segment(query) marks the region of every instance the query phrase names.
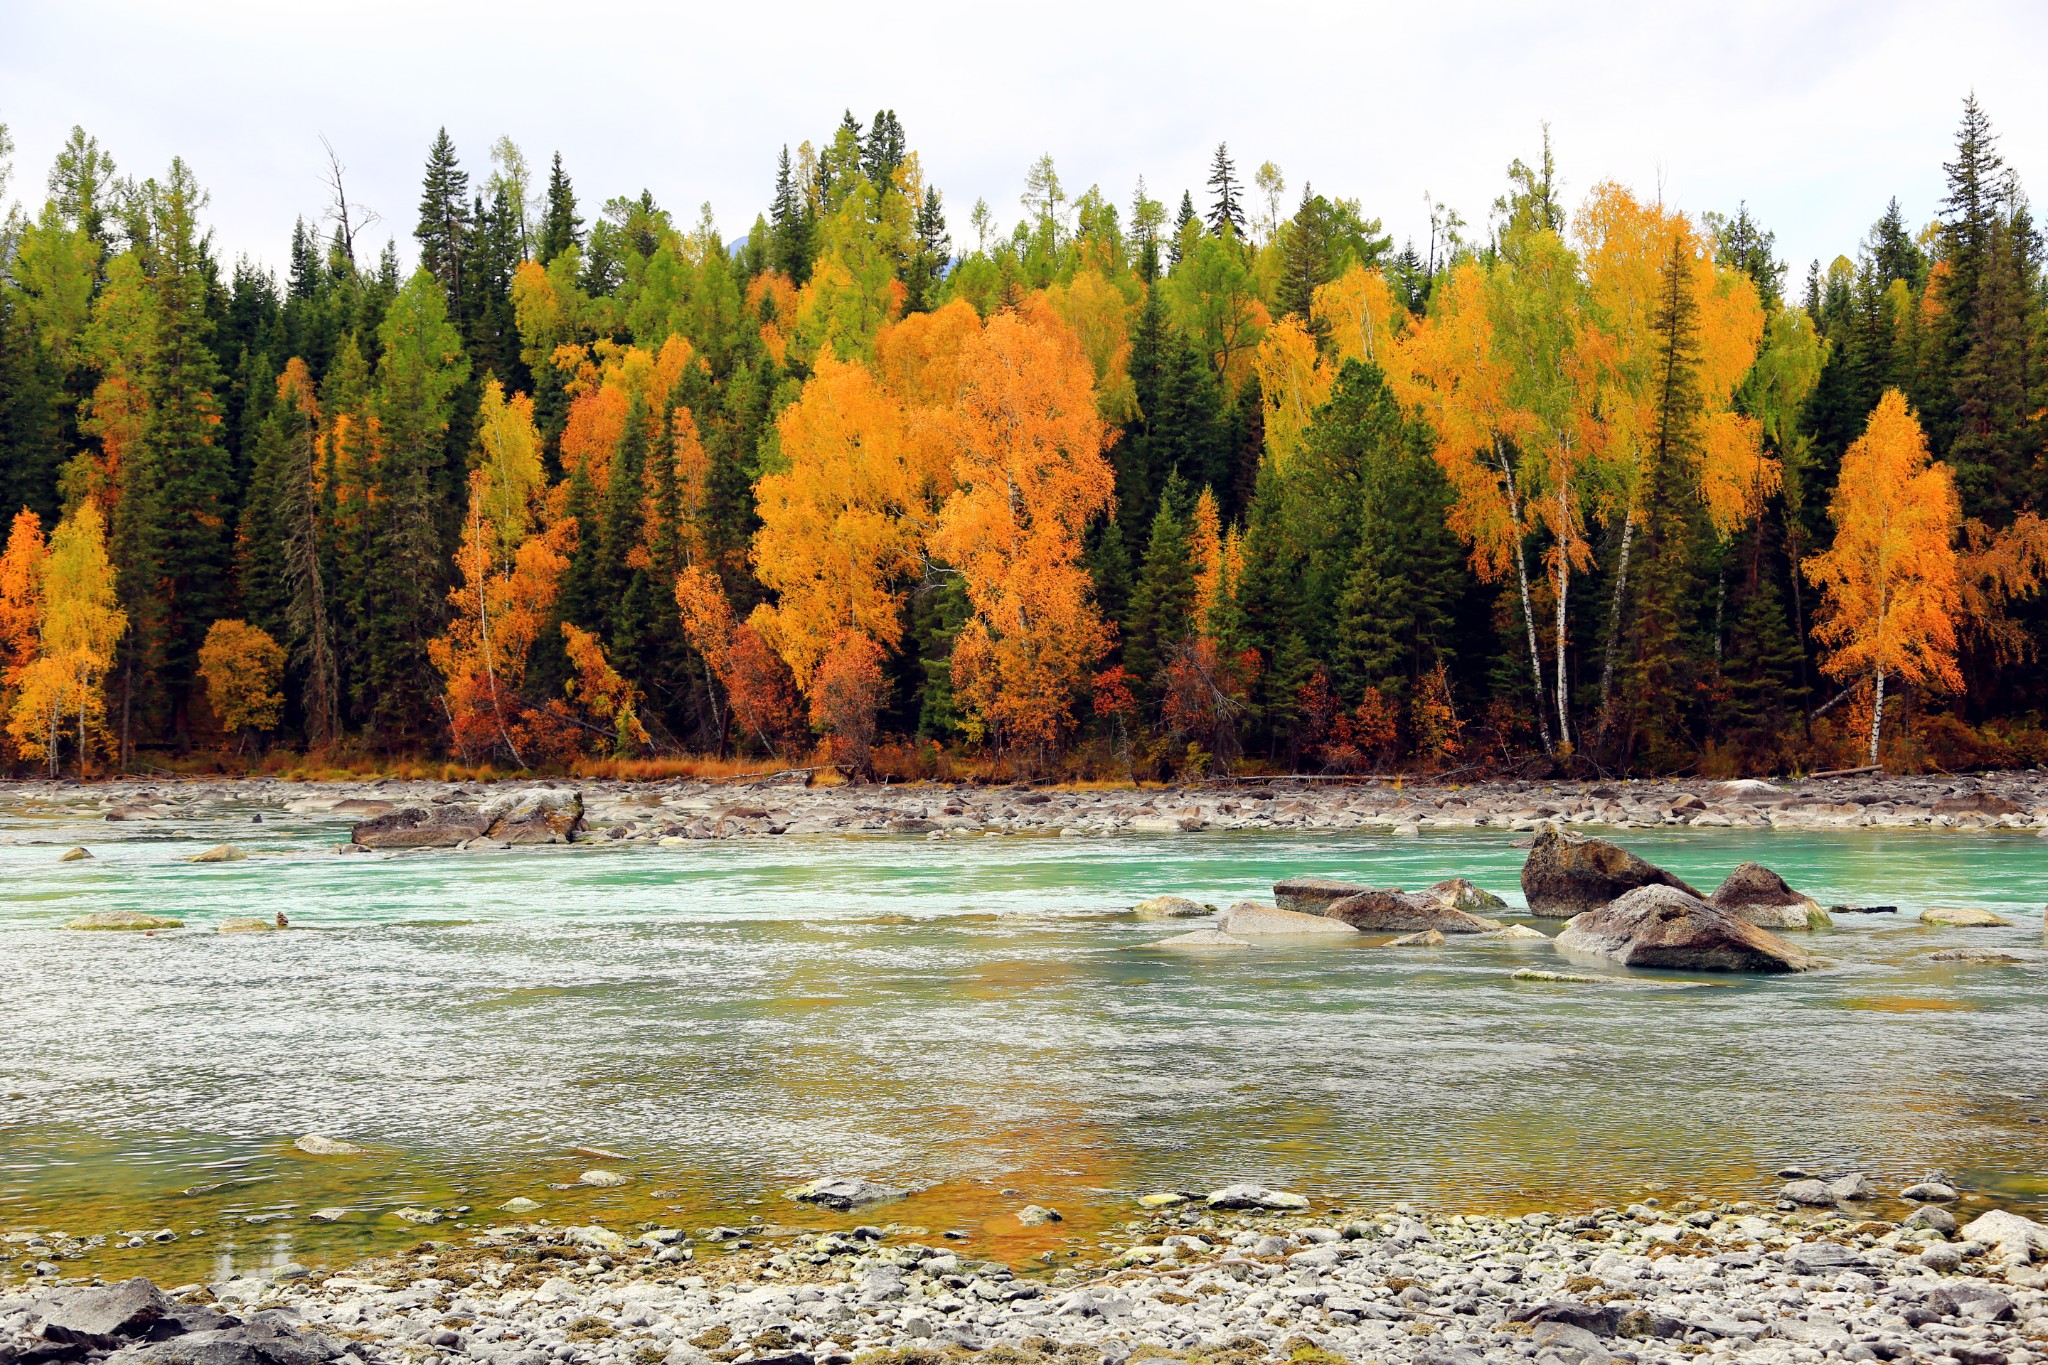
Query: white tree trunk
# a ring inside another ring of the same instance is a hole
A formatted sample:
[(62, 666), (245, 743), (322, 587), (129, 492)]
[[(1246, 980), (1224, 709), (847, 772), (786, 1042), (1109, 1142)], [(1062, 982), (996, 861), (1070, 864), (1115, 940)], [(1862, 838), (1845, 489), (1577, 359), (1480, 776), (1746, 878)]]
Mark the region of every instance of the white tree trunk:
[(1879, 765), (1879, 750), (1885, 698), (1885, 674), (1881, 665), (1875, 671), (1875, 694), (1870, 734), (1869, 762), (1872, 767)]

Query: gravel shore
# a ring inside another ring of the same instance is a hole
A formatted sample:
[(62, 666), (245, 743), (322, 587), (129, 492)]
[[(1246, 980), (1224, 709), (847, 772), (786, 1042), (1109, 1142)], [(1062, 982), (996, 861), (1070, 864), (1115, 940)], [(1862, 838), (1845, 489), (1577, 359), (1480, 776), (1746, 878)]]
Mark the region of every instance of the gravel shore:
[(1019, 834), (1080, 837), (1204, 830), (1376, 830), (1400, 836), (1435, 829), (1486, 827), (1530, 830), (1545, 822), (1613, 828), (1692, 827), (1823, 829), (1854, 827), (2048, 831), (2048, 772), (2028, 771), (1954, 777), (1852, 777), (1773, 781), (1502, 782), (1463, 786), (1416, 780), (1342, 783), (1279, 779), (1140, 789), (1087, 789), (929, 784), (805, 786), (801, 778), (770, 778), (741, 783), (565, 781), (490, 786), (390, 779), (356, 783), (294, 783), (273, 779), (116, 782), (89, 785), (16, 782), (5, 790), (14, 801), (72, 808), (85, 818), (158, 823), (218, 815), (223, 805), (268, 807), (311, 818), (359, 819), (394, 807), (482, 800), (513, 785), (575, 789), (584, 799), (585, 839), (645, 842), (804, 834), (920, 834), (933, 839)]
[[(1244, 1365), (1260, 1362), (1599, 1362), (1908, 1360), (1949, 1365), (2023, 1365), (2048, 1358), (2048, 1267), (2048, 1229), (1997, 1211), (1960, 1228), (1936, 1205), (1897, 1223), (1863, 1217), (1847, 1204), (1812, 1211), (1683, 1200), (1568, 1216), (1436, 1216), (1399, 1206), (1377, 1212), (1223, 1210), (1214, 1195), (1141, 1211), (1096, 1252), (1054, 1270), (984, 1262), (919, 1228), (614, 1229), (525, 1223), (472, 1231), (330, 1274), (288, 1264), (266, 1274), (171, 1288), (171, 1305), (205, 1305), (255, 1324), (225, 1331), (214, 1316), (152, 1346), (103, 1336), (93, 1347), (52, 1348), (51, 1279), (0, 1289), (0, 1360), (90, 1360), (122, 1347), (125, 1365), (301, 1365), (331, 1359), (445, 1365), (836, 1365), (863, 1358), (917, 1365), (951, 1359), (1101, 1365), (1151, 1357)], [(1237, 1202), (1291, 1203), (1298, 1197), (1238, 1186)]]

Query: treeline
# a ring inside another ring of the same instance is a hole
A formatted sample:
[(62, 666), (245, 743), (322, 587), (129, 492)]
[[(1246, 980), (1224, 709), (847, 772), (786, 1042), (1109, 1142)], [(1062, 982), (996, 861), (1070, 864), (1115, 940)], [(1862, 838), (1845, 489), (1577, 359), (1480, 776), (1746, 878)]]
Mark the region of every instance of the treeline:
[(1437, 210), (1425, 245), (1399, 248), (1362, 206), (1216, 154), (1201, 198), (1069, 194), (1049, 156), (1030, 168), (1014, 226), (978, 202), (960, 230), (890, 110), (781, 155), (769, 208), (736, 243), (637, 194), (585, 207), (558, 155), (544, 174), (502, 138), (474, 181), (444, 131), (428, 150), (409, 275), (330, 160), (325, 212), (293, 229), (287, 275), (214, 255), (193, 170), (125, 178), (93, 137), (74, 129), (33, 218), (17, 206), (0, 233), (0, 497), (19, 510), (0, 567), (0, 651), (9, 762), (86, 770), (195, 746), (260, 743), (328, 752), (443, 753), (503, 767), (567, 767), (587, 758), (745, 752), (922, 773), (975, 753), (1018, 770), (1188, 776), (1227, 767), (1773, 771), (1864, 762), (1959, 765), (2043, 760), (2040, 582), (2048, 561), (2044, 272), (2027, 204), (1975, 100), (1966, 102), (1938, 218), (1916, 231), (1892, 202), (1856, 251), (1790, 289), (1772, 237), (1746, 210), (1693, 217), (1603, 181), (1568, 208), (1550, 151), (1512, 165), (1483, 235)]

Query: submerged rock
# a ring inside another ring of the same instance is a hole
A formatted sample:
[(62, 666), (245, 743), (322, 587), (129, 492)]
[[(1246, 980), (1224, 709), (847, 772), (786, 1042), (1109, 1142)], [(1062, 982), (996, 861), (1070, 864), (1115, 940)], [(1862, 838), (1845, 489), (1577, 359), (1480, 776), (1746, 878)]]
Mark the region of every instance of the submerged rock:
[(255, 917), (228, 917), (216, 923), (216, 931), (223, 934), (239, 934), (273, 932), (282, 927), (274, 921)]
[(1711, 903), (1760, 927), (1771, 929), (1814, 930), (1833, 927), (1832, 918), (1811, 898), (1795, 891), (1778, 874), (1754, 862), (1744, 862), (1728, 875), (1709, 899)]
[(1361, 885), (1320, 877), (1303, 877), (1282, 880), (1274, 884), (1275, 905), (1282, 910), (1313, 914), (1318, 914), (1330, 904), (1369, 889)]
[(1918, 918), (1925, 923), (1949, 927), (2009, 927), (2013, 921), (1977, 907), (1932, 907), (1922, 911)]
[(1549, 937), (1541, 932), (1524, 925), (1509, 924), (1495, 930), (1491, 930), (1480, 936), (1487, 939), (1520, 942), (1547, 942)]
[(2024, 960), (2012, 954), (1997, 951), (1962, 948), (1952, 948), (1927, 954), (1927, 960), (1933, 962), (1979, 965), (2018, 965)]
[(1442, 931), (1432, 929), (1395, 938), (1383, 946), (1390, 948), (1407, 947), (1444, 947), (1447, 941)]
[(1132, 907), (1131, 913), (1140, 918), (1190, 918), (1199, 917), (1213, 912), (1214, 907), (1204, 905), (1183, 897), (1172, 895), (1159, 895), (1147, 899)]
[(1016, 1214), (1019, 1224), (1028, 1227), (1041, 1226), (1064, 1221), (1062, 1213), (1053, 1208), (1029, 1203)]
[(1640, 887), (1657, 885), (1674, 888), (1700, 900), (1705, 899), (1696, 889), (1666, 871), (1610, 842), (1569, 834), (1551, 825), (1537, 834), (1520, 877), (1531, 915), (1566, 918), (1599, 908)]
[(1323, 915), (1368, 933), (1413, 933), (1433, 930), (1450, 934), (1479, 934), (1501, 929), (1501, 923), (1461, 911), (1432, 896), (1412, 894), (1396, 889), (1370, 890), (1340, 900), (1324, 908)]
[(1217, 930), (1198, 930), (1145, 945), (1154, 948), (1181, 949), (1234, 949), (1247, 948), (1252, 946), (1245, 940)]
[(785, 1191), (785, 1197), (795, 1201), (808, 1203), (843, 1212), (873, 1204), (893, 1201), (906, 1197), (908, 1190), (887, 1186), (858, 1177), (833, 1177), (820, 1178)]
[(1648, 885), (1629, 892), (1608, 906), (1578, 914), (1555, 940), (1561, 952), (1613, 961), (1629, 967), (1724, 972), (1784, 973), (1810, 970), (1820, 965), (1818, 960), (1784, 940), (1689, 893), (1667, 885)]
[(186, 861), (193, 863), (213, 863), (245, 860), (249, 855), (245, 851), (231, 844), (222, 844), (190, 856)]
[(366, 1149), (354, 1143), (317, 1134), (309, 1134), (299, 1137), (293, 1144), (294, 1148), (303, 1153), (319, 1156), (350, 1156), (363, 1154)]
[(58, 857), (57, 862), (71, 862), (85, 860), (92, 860), (94, 856), (90, 851), (81, 846), (75, 846)]
[(1250, 901), (1240, 901), (1219, 915), (1218, 928), (1225, 935), (1248, 936), (1356, 936), (1357, 930), (1346, 924), (1322, 915), (1266, 906)]
[(1310, 1206), (1310, 1201), (1300, 1194), (1275, 1190), (1255, 1184), (1244, 1183), (1225, 1187), (1209, 1194), (1206, 1201), (1209, 1207), (1221, 1210), (1261, 1209), (1268, 1210), (1304, 1210)]
[(614, 1188), (623, 1186), (629, 1183), (629, 1178), (617, 1172), (601, 1168), (595, 1168), (581, 1173), (577, 1183), (588, 1187), (599, 1188)]
[(538, 1202), (522, 1196), (517, 1196), (500, 1205), (499, 1210), (521, 1215), (537, 1211), (542, 1206)]
[(182, 928), (183, 920), (171, 917), (159, 916), (130, 910), (96, 912), (75, 918), (67, 923), (66, 928), (81, 930), (149, 930)]

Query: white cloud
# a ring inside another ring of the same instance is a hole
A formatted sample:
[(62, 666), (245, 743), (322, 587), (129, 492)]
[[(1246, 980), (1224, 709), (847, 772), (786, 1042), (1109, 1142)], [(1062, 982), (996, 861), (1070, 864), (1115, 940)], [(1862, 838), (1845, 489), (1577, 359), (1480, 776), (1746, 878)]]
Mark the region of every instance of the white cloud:
[(1798, 275), (1807, 259), (1849, 251), (1893, 194), (1915, 223), (1933, 214), (1962, 94), (1975, 88), (2023, 179), (2048, 164), (2048, 109), (2035, 94), (2048, 10), (2016, 0), (1964, 0), (1944, 6), (1745, 0), (1708, 7), (1634, 3), (1424, 5), (1075, 3), (937, 8), (792, 1), (774, 5), (360, 3), (345, 7), (193, 1), (141, 4), (0, 0), (0, 115), (19, 141), (15, 193), (29, 198), (72, 123), (98, 135), (127, 173), (154, 173), (181, 153), (210, 190), (219, 248), (281, 262), (293, 218), (320, 212), (321, 133), (351, 166), (351, 192), (379, 210), (407, 258), (425, 147), (444, 122), (479, 180), (491, 141), (508, 132), (540, 167), (559, 148), (590, 217), (603, 197), (647, 189), (685, 220), (707, 199), (730, 237), (766, 206), (779, 147), (828, 137), (842, 111), (894, 107), (947, 202), (957, 241), (977, 196), (1013, 220), (1026, 164), (1050, 150), (1070, 188), (1096, 183), (1124, 203), (1138, 174), (1168, 202), (1202, 185), (1215, 143), (1228, 139), (1244, 173), (1268, 158), (1325, 192), (1357, 197), (1399, 237), (1423, 232), (1425, 190), (1481, 226), (1509, 158), (1535, 155), (1540, 121), (1550, 120), (1570, 199), (1608, 176), (1692, 210), (1750, 204)]

